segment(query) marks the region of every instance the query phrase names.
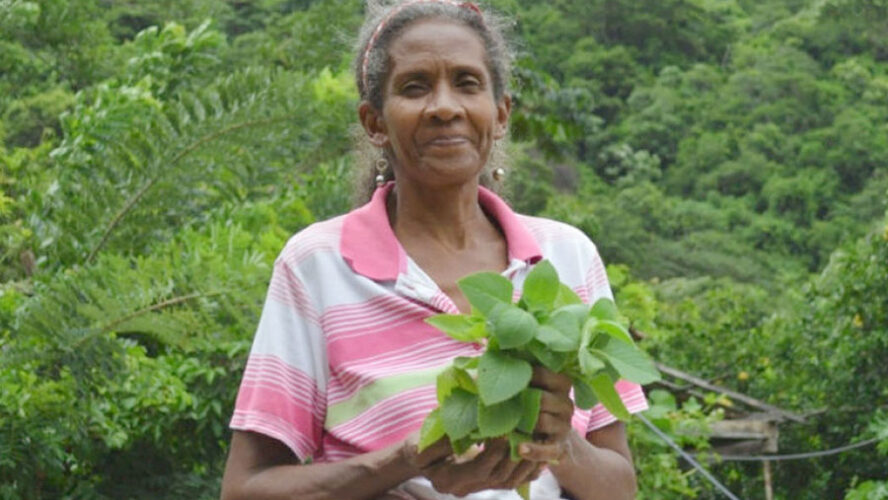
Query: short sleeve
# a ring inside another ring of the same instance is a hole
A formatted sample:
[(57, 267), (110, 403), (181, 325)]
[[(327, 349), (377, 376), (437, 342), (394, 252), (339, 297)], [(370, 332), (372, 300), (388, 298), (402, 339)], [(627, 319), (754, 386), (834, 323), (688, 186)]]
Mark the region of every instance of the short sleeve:
[(319, 315), (297, 270), (288, 265), (282, 257), (275, 264), (267, 296), (239, 390), (230, 427), (235, 430), (257, 432), (281, 441), (302, 461), (318, 453), (322, 442), (322, 432), (326, 411), (326, 390), (329, 374), (324, 336), (319, 323)]
[[(585, 276), (586, 295), (590, 304), (601, 298), (614, 298), (609, 282), (604, 264), (594, 244), (585, 237), (583, 252), (586, 267)], [(621, 398), (629, 413), (636, 413), (648, 409), (648, 404), (641, 385), (624, 380), (619, 380), (615, 385), (615, 389)], [(574, 418), (574, 426), (584, 428), (586, 433), (599, 429), (614, 422), (618, 419), (599, 403), (589, 410), (588, 415), (581, 419)]]
[(593, 242), (584, 237), (584, 244), (581, 254), (585, 268), (584, 279), (584, 284), (587, 292), (588, 302), (591, 304), (601, 298), (608, 298), (613, 300), (614, 297), (609, 282), (605, 266)]

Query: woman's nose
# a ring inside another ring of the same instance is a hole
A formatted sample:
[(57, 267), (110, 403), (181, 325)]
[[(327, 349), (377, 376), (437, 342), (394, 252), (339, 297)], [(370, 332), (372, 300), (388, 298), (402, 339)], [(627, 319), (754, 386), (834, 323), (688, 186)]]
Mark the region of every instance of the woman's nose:
[(429, 96), (429, 101), (426, 110), (426, 115), (431, 118), (443, 121), (450, 121), (462, 114), (462, 107), (455, 90), (451, 84), (447, 83), (438, 83)]

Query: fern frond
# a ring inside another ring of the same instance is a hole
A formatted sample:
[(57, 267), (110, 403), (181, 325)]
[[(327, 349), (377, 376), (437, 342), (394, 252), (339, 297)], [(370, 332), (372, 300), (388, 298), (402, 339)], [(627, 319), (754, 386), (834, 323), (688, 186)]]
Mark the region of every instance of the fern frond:
[(79, 142), (91, 145), (81, 149), (70, 136), (59, 150), (61, 187), (37, 227), (56, 228), (55, 234), (63, 237), (50, 241), (46, 248), (52, 267), (93, 262), (103, 250), (141, 253), (158, 240), (162, 241), (210, 207), (233, 199), (244, 200), (268, 195), (270, 190), (279, 189), (299, 171), (301, 162), (339, 156), (349, 148), (346, 118), (354, 104), (348, 99), (322, 103), (313, 97), (312, 76), (278, 71), (248, 70), (225, 78), (201, 92), (183, 95), (159, 108), (138, 108), (150, 116), (141, 116), (138, 127), (124, 129), (112, 124), (100, 129), (102, 141), (93, 136)]
[[(51, 371), (64, 366), (80, 380), (90, 379), (97, 360), (108, 360), (107, 370), (114, 371), (115, 360), (119, 359), (121, 344), (116, 340), (122, 335), (143, 343), (151, 350), (190, 350), (195, 343), (248, 337), (256, 323), (273, 256), (260, 249), (265, 243), (251, 231), (225, 221), (200, 228), (183, 230), (177, 237), (156, 247), (148, 256), (136, 257), (102, 254), (92, 264), (72, 271), (56, 273), (54, 280), (37, 284), (33, 297), (24, 304), (16, 318), (16, 341), (2, 357), (2, 363), (20, 366), (28, 361)], [(275, 237), (274, 245), (279, 247), (287, 236)]]

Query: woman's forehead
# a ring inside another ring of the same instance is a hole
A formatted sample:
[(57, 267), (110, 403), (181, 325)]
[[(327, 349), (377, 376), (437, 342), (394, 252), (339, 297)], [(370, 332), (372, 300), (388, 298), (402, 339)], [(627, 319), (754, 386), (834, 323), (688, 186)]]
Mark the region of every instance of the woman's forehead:
[(419, 66), (437, 64), (444, 61), (456, 66), (477, 67), (485, 70), (486, 50), (480, 37), (470, 28), (462, 24), (442, 19), (428, 19), (414, 23), (406, 28), (400, 36), (393, 41), (389, 49), (389, 56), (393, 65), (392, 70), (396, 72), (412, 70)]

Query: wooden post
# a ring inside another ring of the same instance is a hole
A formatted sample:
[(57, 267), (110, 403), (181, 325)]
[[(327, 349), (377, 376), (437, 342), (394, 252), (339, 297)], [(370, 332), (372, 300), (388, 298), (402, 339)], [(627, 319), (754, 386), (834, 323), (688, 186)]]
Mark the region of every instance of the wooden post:
[(765, 500), (773, 500), (772, 478), (770, 460), (763, 460), (763, 471), (765, 491)]

